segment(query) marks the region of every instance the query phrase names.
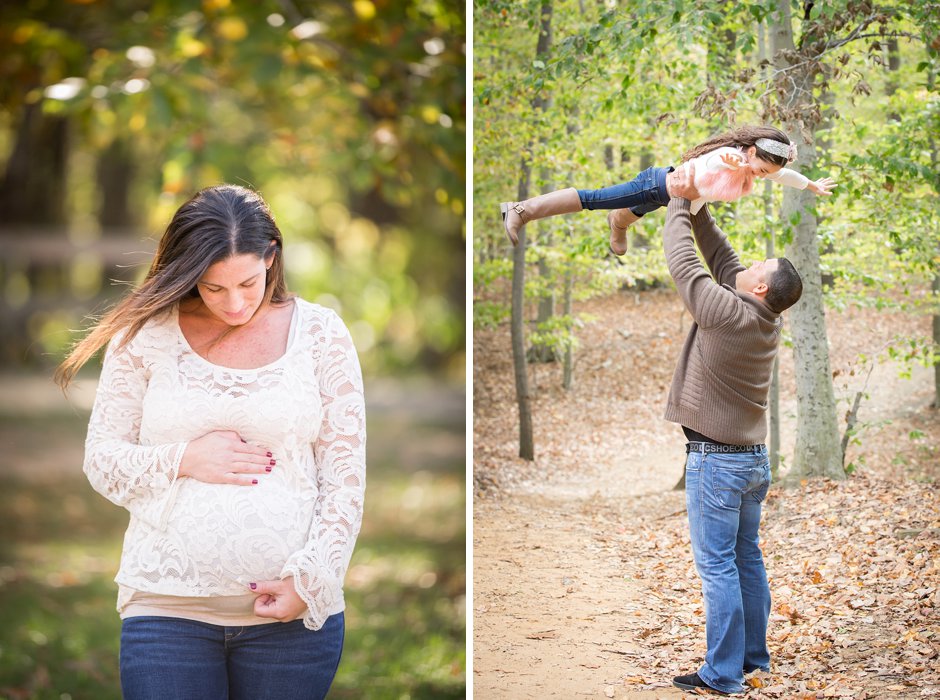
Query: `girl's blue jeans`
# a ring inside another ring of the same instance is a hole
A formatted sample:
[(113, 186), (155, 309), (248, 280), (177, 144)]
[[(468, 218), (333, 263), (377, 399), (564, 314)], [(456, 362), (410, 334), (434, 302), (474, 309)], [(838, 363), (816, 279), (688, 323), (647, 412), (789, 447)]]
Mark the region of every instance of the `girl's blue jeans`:
[(770, 486), (770, 468), (765, 446), (761, 446), (748, 453), (711, 453), (689, 452), (686, 465), (686, 497), (693, 556), (701, 580), (705, 607), (707, 649), (704, 664), (697, 673), (711, 688), (728, 693), (741, 692), (744, 673), (760, 668), (769, 671), (770, 656), (766, 644), (766, 633), (771, 604), (769, 588), (758, 535), (762, 504)]
[(237, 627), (227, 627), (179, 618), (148, 616), (126, 618), (122, 625), (120, 656), (121, 685), (125, 700), (264, 700), (322, 699), (326, 696), (339, 664), (344, 638), (344, 614), (340, 612), (330, 617), (319, 631), (305, 629), (302, 620)]
[(675, 169), (671, 167), (651, 167), (641, 172), (631, 181), (604, 188), (592, 190), (577, 190), (583, 209), (600, 210), (629, 208), (635, 215), (640, 216), (659, 208), (667, 206), (670, 198), (666, 186), (666, 175)]

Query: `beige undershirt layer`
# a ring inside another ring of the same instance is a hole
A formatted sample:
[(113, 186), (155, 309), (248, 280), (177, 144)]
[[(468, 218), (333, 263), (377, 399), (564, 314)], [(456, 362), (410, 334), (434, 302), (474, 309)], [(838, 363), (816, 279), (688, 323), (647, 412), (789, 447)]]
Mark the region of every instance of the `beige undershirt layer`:
[[(139, 591), (123, 586), (119, 586), (117, 609), (122, 620), (130, 617), (149, 616), (172, 617), (197, 621), (220, 626), (249, 626), (277, 622), (271, 618), (258, 617), (252, 611), (257, 594), (251, 593), (235, 596), (197, 597), (183, 597), (158, 594)], [(302, 619), (305, 611), (296, 618)]]

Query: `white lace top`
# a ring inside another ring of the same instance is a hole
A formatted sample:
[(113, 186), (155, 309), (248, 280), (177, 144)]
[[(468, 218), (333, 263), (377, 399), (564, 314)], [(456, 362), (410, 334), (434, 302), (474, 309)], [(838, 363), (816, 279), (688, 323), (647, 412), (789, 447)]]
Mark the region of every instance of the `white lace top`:
[[(361, 524), (365, 481), (365, 417), (361, 370), (348, 330), (335, 312), (297, 298), (286, 352), (278, 360), (257, 369), (231, 369), (212, 364), (192, 350), (180, 330), (176, 308), (149, 321), (125, 348), (116, 353), (118, 337), (108, 347), (87, 434), (84, 470), (94, 489), (131, 513), (116, 581), (123, 586), (157, 594), (197, 597), (245, 595), (248, 582), (293, 577), (295, 587), (309, 607), (303, 619), (309, 629), (319, 629), (329, 616), (345, 609), (342, 584)], [(278, 464), (254, 486), (210, 484), (176, 474), (187, 442), (214, 430), (234, 430), (248, 442), (268, 448)]]

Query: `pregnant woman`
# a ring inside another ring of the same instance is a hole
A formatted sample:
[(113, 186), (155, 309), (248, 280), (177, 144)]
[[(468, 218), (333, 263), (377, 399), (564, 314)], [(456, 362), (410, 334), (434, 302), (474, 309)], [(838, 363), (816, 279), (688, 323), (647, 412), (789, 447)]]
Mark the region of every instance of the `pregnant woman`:
[(120, 667), (124, 698), (323, 698), (333, 680), (342, 650), (344, 630), (342, 583), (361, 524), (365, 478), (365, 419), (360, 364), (346, 327), (333, 311), (293, 296), (286, 289), (281, 235), (265, 202), (257, 193), (241, 187), (225, 185), (202, 190), (178, 209), (161, 240), (147, 276), (79, 342), (58, 370), (57, 380), (63, 387), (100, 348), (107, 346), (87, 436), (84, 470), (95, 490), (131, 513), (119, 569), (117, 607), (122, 619)]

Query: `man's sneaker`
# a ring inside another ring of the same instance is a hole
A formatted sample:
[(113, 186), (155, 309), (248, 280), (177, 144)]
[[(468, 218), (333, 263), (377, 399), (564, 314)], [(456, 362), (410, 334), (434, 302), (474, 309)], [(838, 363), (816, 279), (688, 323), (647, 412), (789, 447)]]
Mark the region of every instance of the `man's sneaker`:
[(710, 687), (710, 686), (701, 679), (697, 673), (688, 675), (678, 676), (673, 679), (673, 685), (679, 689), (694, 691), (700, 688), (722, 696), (728, 696), (729, 694)]

